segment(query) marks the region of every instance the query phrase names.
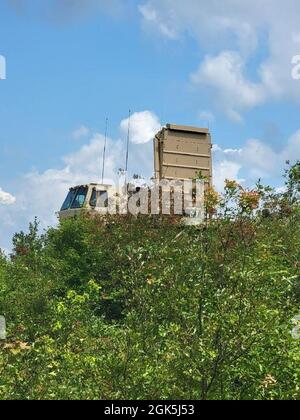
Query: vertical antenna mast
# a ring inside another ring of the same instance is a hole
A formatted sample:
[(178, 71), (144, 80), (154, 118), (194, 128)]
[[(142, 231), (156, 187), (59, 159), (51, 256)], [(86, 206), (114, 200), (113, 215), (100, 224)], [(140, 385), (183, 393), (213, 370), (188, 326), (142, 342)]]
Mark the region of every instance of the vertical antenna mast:
[(126, 157), (126, 161), (125, 170), (127, 175), (128, 168), (129, 152), (130, 133), (130, 131), (131, 125), (130, 127), (131, 121), (131, 110), (129, 110), (128, 128), (127, 142)]
[(104, 183), (105, 167), (106, 152), (107, 140), (108, 124), (108, 118), (106, 118), (105, 133), (105, 139), (103, 153), (103, 158), (102, 175), (102, 184)]

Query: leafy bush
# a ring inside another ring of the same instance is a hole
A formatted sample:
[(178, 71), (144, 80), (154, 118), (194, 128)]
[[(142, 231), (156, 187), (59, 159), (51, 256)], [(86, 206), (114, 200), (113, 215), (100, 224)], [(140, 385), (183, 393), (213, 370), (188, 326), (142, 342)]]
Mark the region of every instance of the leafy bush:
[(9, 259), (0, 254), (0, 313), (6, 316), (8, 328), (8, 340), (0, 345), (0, 399), (300, 399), (300, 365), (299, 341), (292, 338), (292, 319), (300, 313), (300, 216), (298, 196), (298, 164), (287, 172), (287, 192), (280, 195), (258, 183), (254, 191), (243, 190), (236, 182), (227, 181), (224, 196), (208, 190), (206, 198), (207, 220), (203, 226), (185, 228), (167, 218), (137, 217), (97, 219), (83, 216), (62, 222), (59, 227), (39, 236), (37, 221), (30, 225), (29, 234), (21, 233), (15, 236), (13, 256)]

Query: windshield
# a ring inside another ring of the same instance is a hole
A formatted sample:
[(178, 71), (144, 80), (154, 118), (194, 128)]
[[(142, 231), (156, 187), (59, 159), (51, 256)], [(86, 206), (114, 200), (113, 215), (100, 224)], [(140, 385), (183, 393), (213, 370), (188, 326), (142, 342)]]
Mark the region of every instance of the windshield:
[(71, 189), (69, 192), (61, 209), (61, 211), (64, 211), (70, 209), (78, 209), (83, 207), (84, 206), (88, 190), (88, 188), (86, 187), (81, 187), (79, 188)]
[(68, 210), (70, 207), (75, 197), (77, 189), (73, 189), (71, 190), (70, 190), (62, 206), (61, 211)]
[(78, 209), (83, 207), (84, 206), (88, 190), (88, 188), (86, 187), (81, 187), (77, 189), (75, 198), (72, 203), (71, 208), (72, 209)]

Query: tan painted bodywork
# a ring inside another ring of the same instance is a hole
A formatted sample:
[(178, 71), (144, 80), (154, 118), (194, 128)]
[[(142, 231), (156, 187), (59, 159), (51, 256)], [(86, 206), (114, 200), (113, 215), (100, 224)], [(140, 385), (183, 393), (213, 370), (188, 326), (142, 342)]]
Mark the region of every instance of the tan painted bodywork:
[(200, 128), (174, 125), (169, 124), (164, 128), (155, 136), (154, 143), (154, 156), (155, 178), (160, 181), (163, 179), (172, 180), (186, 180), (198, 178), (200, 173), (207, 178), (209, 184), (212, 185), (212, 145), (211, 136), (209, 130), (205, 128)]
[(86, 198), (84, 206), (82, 208), (74, 209), (63, 210), (58, 212), (57, 214), (60, 220), (62, 220), (70, 218), (75, 217), (84, 211), (99, 214), (105, 215), (107, 212), (107, 208), (99, 206), (99, 197), (96, 206), (91, 206), (90, 202), (95, 188), (97, 192), (103, 192), (107, 191), (108, 195), (108, 199), (116, 196), (116, 188), (110, 185), (102, 184), (91, 183), (91, 184), (77, 186), (72, 188), (73, 189), (84, 187), (88, 188), (88, 192)]

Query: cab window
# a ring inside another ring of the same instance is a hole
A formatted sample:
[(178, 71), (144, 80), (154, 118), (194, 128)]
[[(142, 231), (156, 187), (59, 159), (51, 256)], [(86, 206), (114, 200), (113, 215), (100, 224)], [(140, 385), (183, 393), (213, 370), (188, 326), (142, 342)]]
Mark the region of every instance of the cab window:
[(80, 187), (77, 191), (75, 198), (71, 206), (72, 209), (79, 209), (83, 207), (85, 203), (88, 190), (88, 188), (86, 187)]
[(71, 189), (73, 190), (70, 190), (61, 208), (61, 212), (62, 211), (68, 210), (71, 206), (76, 195), (76, 189)]
[(99, 207), (103, 208), (107, 208), (108, 206), (108, 192), (106, 191), (101, 191), (100, 194)]
[(92, 207), (107, 208), (108, 206), (108, 192), (106, 191), (98, 191), (94, 188), (92, 192), (92, 194), (90, 202), (90, 206)]
[(93, 188), (93, 189), (90, 201), (90, 206), (92, 207), (96, 207), (97, 203), (97, 192), (95, 188)]

